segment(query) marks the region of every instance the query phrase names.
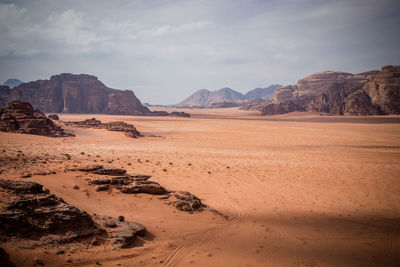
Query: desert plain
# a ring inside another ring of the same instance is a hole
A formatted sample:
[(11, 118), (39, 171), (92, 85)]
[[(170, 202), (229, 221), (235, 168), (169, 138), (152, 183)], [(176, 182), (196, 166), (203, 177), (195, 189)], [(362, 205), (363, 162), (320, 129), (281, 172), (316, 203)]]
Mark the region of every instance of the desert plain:
[[(59, 255), (43, 249), (21, 249), (4, 242), (2, 246), (16, 266), (32, 266), (38, 257), (48, 266), (318, 266), (400, 266), (400, 116), (372, 116), (368, 117), (330, 116), (304, 112), (262, 117), (256, 112), (228, 109), (180, 109), (191, 114), (192, 118), (122, 116), (83, 114), (59, 114), (61, 121), (76, 121), (95, 117), (105, 122), (120, 120), (134, 125), (145, 137), (135, 139), (126, 137), (123, 133), (107, 131), (103, 129), (85, 129), (62, 126), (76, 133), (76, 137), (57, 138), (11, 133), (0, 133), (0, 178), (36, 181), (67, 202), (89, 213), (116, 217), (122, 215), (128, 220), (138, 222), (146, 226), (148, 234), (138, 239), (134, 248), (118, 249), (109, 245), (92, 247), (85, 250), (71, 250)], [(201, 198), (202, 202), (220, 214), (206, 210), (192, 214), (176, 210), (157, 197), (145, 194), (127, 195), (113, 190), (98, 192), (84, 180), (89, 174), (65, 170), (71, 167), (97, 163), (125, 169), (130, 173), (148, 174), (167, 189), (188, 191)], [(36, 175), (42, 171), (55, 173), (46, 175)], [(28, 174), (34, 174), (26, 179), (20, 177)]]

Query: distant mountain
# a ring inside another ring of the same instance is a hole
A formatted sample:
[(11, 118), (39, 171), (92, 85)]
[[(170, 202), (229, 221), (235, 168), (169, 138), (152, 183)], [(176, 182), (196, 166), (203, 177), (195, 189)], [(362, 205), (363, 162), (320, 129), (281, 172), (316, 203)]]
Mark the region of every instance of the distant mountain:
[(220, 106), (219, 103), (232, 103), (232, 104), (240, 102), (247, 100), (253, 100), (258, 99), (269, 100), (275, 91), (276, 90), (281, 87), (281, 85), (275, 84), (265, 88), (257, 88), (248, 92), (244, 95), (241, 93), (226, 87), (215, 91), (210, 91), (206, 89), (201, 89), (197, 91), (191, 95), (183, 101), (176, 105), (178, 107), (211, 107)]
[(235, 102), (239, 101), (244, 100), (244, 96), (240, 93), (229, 88), (223, 88), (212, 92), (206, 89), (200, 89), (180, 103), (175, 106), (180, 107), (206, 107), (210, 106), (215, 103), (226, 102)]
[(17, 79), (9, 79), (2, 85), (12, 88), (16, 87), (23, 83), (21, 80)]
[(270, 100), (273, 94), (278, 88), (282, 87), (282, 85), (277, 84), (273, 84), (266, 88), (256, 88), (246, 93), (244, 96), (246, 100), (255, 100), (257, 99)]

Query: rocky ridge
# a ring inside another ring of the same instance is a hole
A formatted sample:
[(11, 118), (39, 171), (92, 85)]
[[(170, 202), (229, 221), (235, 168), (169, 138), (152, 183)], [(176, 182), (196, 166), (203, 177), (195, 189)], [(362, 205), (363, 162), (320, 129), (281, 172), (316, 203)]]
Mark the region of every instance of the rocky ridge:
[(104, 177), (89, 180), (88, 183), (91, 185), (96, 186), (96, 191), (106, 191), (114, 189), (118, 190), (122, 193), (127, 194), (137, 194), (141, 193), (155, 195), (161, 195), (160, 199), (165, 200), (167, 205), (172, 205), (179, 210), (189, 212), (201, 211), (206, 207), (199, 198), (188, 192), (182, 191), (170, 191), (166, 189), (158, 183), (150, 180), (151, 176), (149, 175), (133, 174), (126, 174), (126, 170), (117, 168), (105, 167), (101, 165), (90, 165), (70, 170), (75, 171), (87, 172), (103, 176), (106, 175), (109, 177), (103, 178)]
[(52, 120), (46, 117), (43, 113), (38, 110), (33, 109), (32, 105), (30, 103), (18, 101), (11, 101), (4, 109), (0, 109), (0, 131), (7, 132), (13, 132), (18, 133), (40, 135), (52, 137), (64, 137), (73, 136), (73, 134), (67, 133), (60, 127), (54, 124)]
[(141, 137), (142, 135), (141, 134), (133, 125), (125, 123), (120, 121), (107, 123), (103, 123), (99, 120), (94, 119), (96, 118), (93, 118), (82, 121), (79, 121), (63, 122), (67, 125), (83, 128), (108, 129), (106, 130), (110, 131), (113, 131), (124, 132), (126, 136), (133, 138)]
[(69, 247), (71, 243), (77, 248), (82, 249), (92, 246), (97, 246), (102, 243), (109, 242), (113, 245), (122, 248), (133, 246), (137, 236), (143, 236), (146, 232), (146, 228), (142, 225), (138, 223), (124, 221), (123, 216), (117, 219), (111, 217), (95, 215), (91, 216), (87, 213), (78, 209), (52, 194), (47, 190), (43, 190), (43, 186), (35, 182), (23, 181), (0, 180), (0, 234), (2, 242), (14, 242), (20, 247), (26, 248), (45, 247), (60, 250), (60, 246)]

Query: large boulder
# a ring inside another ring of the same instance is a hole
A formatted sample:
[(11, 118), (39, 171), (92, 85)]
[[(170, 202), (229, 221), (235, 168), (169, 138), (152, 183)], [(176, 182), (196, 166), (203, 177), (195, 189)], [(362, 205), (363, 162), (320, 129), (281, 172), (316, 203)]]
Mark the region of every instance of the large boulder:
[(34, 110), (31, 104), (27, 102), (15, 101), (10, 101), (5, 109), (0, 109), (0, 131), (39, 135), (54, 137), (61, 137), (74, 136), (71, 134), (67, 133), (60, 127), (54, 124), (52, 120), (46, 117), (43, 113), (38, 110)]

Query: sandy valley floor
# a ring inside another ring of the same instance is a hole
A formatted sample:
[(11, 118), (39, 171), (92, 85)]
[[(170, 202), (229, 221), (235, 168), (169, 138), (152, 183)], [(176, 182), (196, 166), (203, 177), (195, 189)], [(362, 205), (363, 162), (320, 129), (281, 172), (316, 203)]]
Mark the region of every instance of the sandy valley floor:
[[(39, 182), (66, 201), (90, 213), (113, 216), (124, 215), (126, 219), (144, 224), (150, 233), (133, 249), (115, 249), (111, 246), (90, 248), (85, 252), (76, 251), (62, 255), (36, 250), (24, 250), (2, 245), (18, 265), (31, 265), (38, 256), (49, 266), (93, 266), (97, 263), (106, 266), (366, 266), (400, 266), (400, 117), (341, 118), (298, 113), (279, 116), (261, 117), (254, 113), (233, 109), (189, 110), (193, 118), (113, 116), (96, 115), (102, 122), (122, 120), (133, 125), (146, 136), (135, 140), (120, 133), (103, 130), (71, 128), (77, 137), (56, 139), (38, 136), (0, 133), (0, 178), (22, 179), (20, 175), (38, 170), (55, 170), (56, 174), (43, 176), (37, 175), (25, 179)], [(76, 172), (64, 172), (65, 167), (95, 163), (127, 169), (131, 173), (152, 174), (152, 179), (169, 189), (189, 191), (201, 198), (204, 203), (224, 214), (225, 218), (207, 211), (191, 214), (179, 211), (148, 195), (126, 195), (115, 192), (97, 192), (86, 183), (84, 174)], [(60, 114), (60, 119), (66, 121), (87, 119), (95, 116)], [(68, 161), (65, 154), (69, 154), (72, 158)], [(79, 190), (71, 189), (78, 184)]]

